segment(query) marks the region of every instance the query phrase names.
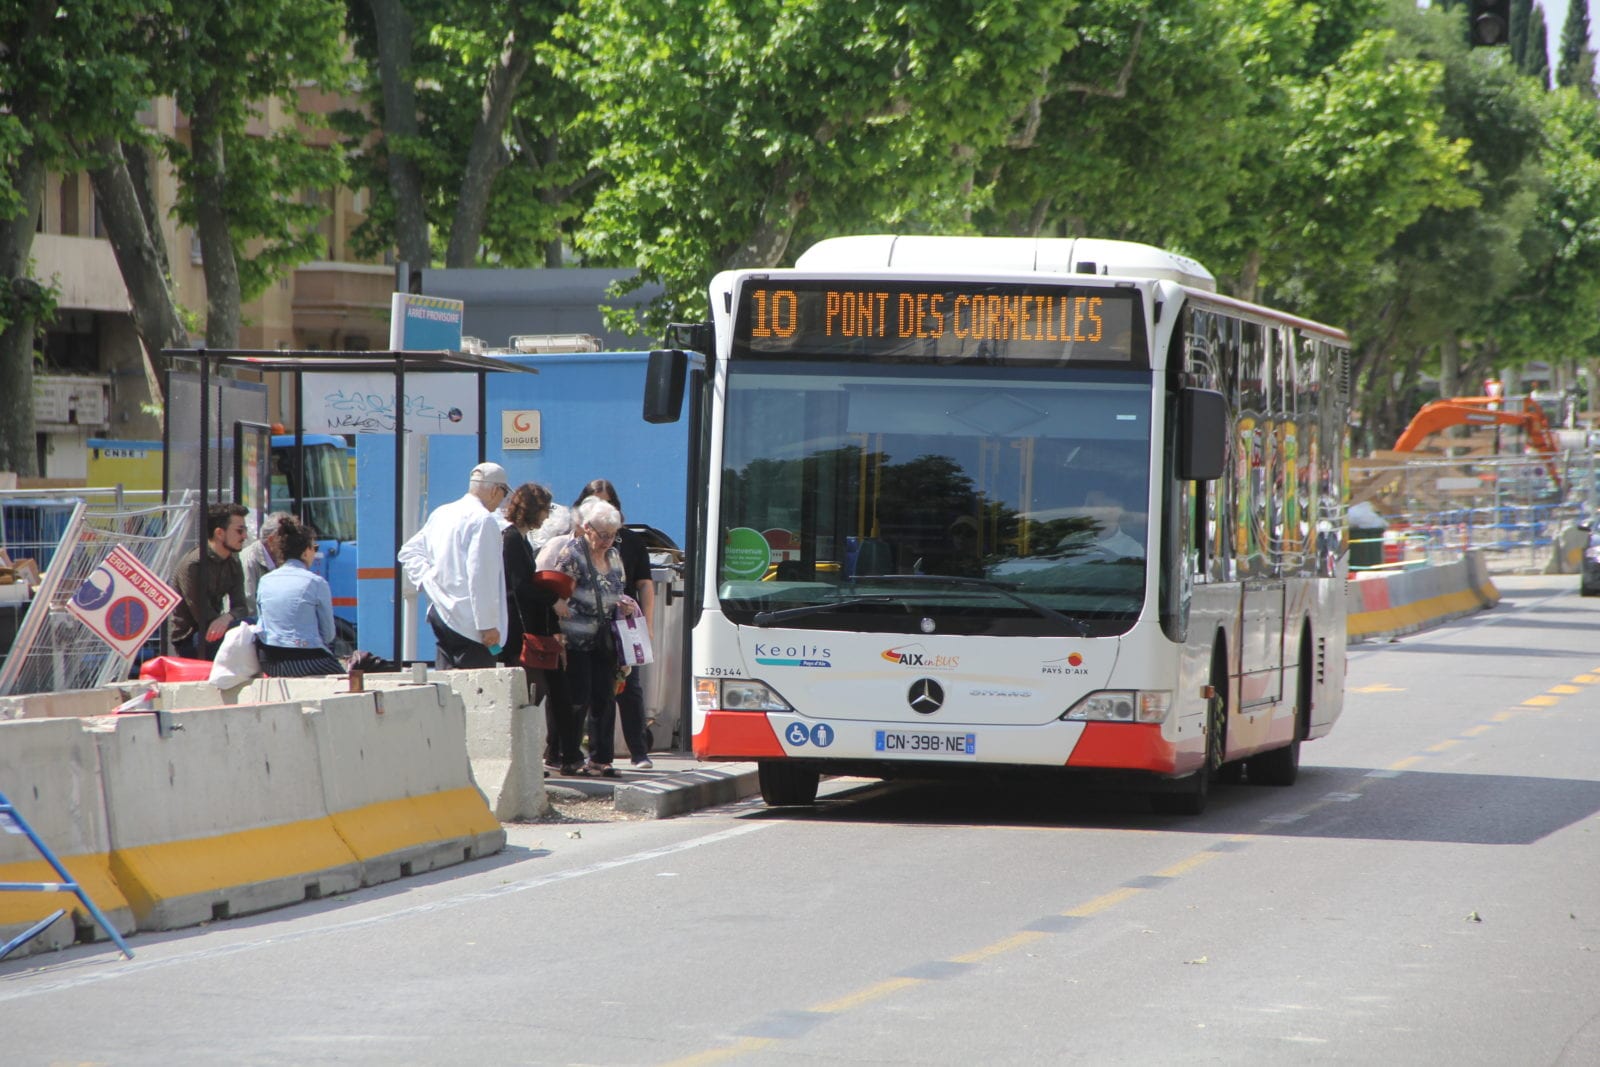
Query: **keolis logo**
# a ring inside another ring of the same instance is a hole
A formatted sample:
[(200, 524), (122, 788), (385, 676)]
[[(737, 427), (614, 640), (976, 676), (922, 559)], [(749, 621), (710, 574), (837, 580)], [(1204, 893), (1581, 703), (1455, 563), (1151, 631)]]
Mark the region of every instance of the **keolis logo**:
[(802, 644), (782, 645), (758, 642), (754, 646), (755, 661), (761, 665), (776, 666), (816, 667), (827, 668), (831, 667), (831, 647)]

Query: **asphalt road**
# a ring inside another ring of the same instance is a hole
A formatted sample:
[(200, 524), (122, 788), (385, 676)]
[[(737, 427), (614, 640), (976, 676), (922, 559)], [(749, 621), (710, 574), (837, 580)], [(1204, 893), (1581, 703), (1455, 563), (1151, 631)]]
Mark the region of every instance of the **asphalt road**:
[(755, 802), (671, 820), (515, 825), (508, 850), (493, 860), (252, 918), (135, 940), (133, 962), (100, 945), (0, 964), (0, 1064), (665, 1064), (1297, 1063), (1600, 1064), (1600, 601), (1579, 599), (1574, 578), (1504, 579), (1505, 604), (1465, 622), (1401, 641), (1352, 649), (1347, 711), (1332, 736), (1305, 746), (1300, 783), (1289, 789), (1224, 785), (1202, 818), (1155, 816), (1141, 799), (989, 785), (960, 788), (830, 782), (817, 810), (771, 813)]

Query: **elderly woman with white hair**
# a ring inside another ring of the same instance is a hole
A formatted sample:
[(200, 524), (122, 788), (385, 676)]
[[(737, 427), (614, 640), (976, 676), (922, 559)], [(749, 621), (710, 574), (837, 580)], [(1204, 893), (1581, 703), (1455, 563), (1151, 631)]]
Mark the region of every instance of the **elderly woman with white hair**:
[(575, 508), (573, 536), (559, 547), (550, 567), (572, 577), (575, 588), (567, 602), (569, 610), (560, 622), (567, 649), (567, 682), (573, 717), (581, 722), (586, 716), (590, 725), (588, 773), (616, 778), (613, 763), (616, 683), (618, 664), (609, 623), (618, 614), (630, 616), (639, 612), (638, 604), (624, 592), (625, 571), (615, 541), (623, 519), (616, 508), (604, 500), (589, 498)]

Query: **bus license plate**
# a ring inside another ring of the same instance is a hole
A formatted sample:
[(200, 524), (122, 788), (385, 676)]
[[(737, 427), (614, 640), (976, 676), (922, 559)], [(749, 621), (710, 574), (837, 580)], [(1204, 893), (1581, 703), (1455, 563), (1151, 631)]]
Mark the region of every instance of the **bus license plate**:
[(875, 748), (877, 752), (888, 754), (964, 756), (975, 756), (976, 735), (972, 733), (957, 733), (877, 730)]

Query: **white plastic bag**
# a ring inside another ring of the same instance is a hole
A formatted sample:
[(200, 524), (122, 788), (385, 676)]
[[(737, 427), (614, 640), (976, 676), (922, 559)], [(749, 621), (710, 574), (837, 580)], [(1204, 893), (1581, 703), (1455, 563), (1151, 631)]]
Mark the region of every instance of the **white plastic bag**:
[(653, 662), (653, 653), (648, 629), (642, 615), (620, 617), (612, 622), (612, 626), (619, 663), (628, 667), (645, 665)]
[(219, 688), (226, 689), (238, 686), (262, 674), (256, 649), (257, 628), (247, 622), (242, 622), (227, 631), (217, 651), (208, 680)]

